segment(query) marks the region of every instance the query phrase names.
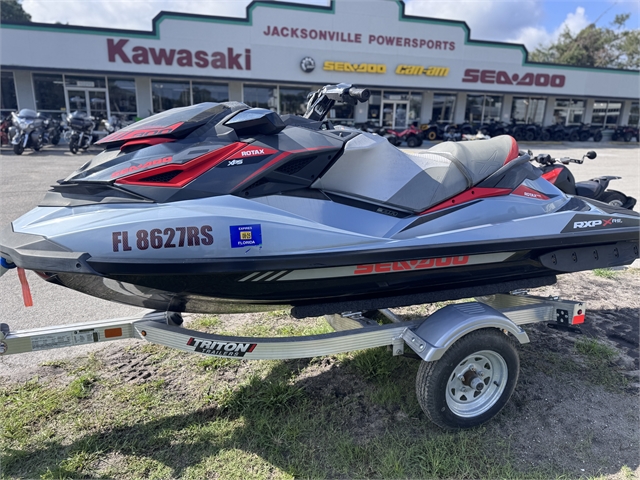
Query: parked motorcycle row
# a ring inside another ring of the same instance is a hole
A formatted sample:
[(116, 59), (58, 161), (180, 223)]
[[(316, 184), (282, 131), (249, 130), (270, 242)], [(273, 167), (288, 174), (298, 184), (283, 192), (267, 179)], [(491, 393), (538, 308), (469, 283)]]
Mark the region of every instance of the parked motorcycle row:
[[(47, 114), (29, 109), (23, 109), (18, 112), (12, 112), (0, 121), (0, 139), (2, 145), (11, 145), (14, 153), (19, 156), (27, 149), (31, 149), (36, 152), (40, 151), (45, 145), (58, 145), (62, 138), (68, 143), (70, 152), (75, 154), (81, 151), (85, 151), (99, 138), (95, 131), (97, 124), (96, 120), (85, 112), (77, 111), (65, 115), (59, 120)], [(112, 115), (109, 120), (101, 123), (102, 130), (108, 134), (120, 129), (124, 126), (119, 117)]]

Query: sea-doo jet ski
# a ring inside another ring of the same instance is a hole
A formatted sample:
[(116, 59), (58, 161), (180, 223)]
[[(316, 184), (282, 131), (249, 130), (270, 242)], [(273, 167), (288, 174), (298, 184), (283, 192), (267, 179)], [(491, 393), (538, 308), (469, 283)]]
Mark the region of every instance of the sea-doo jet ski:
[(105, 299), (148, 308), (180, 312), (224, 313), (294, 306), (299, 316), (398, 306), (502, 292), (554, 283), (556, 274), (629, 264), (638, 258), (638, 213), (566, 194), (542, 178), (512, 137), (505, 135), (481, 142), (443, 142), (425, 151), (405, 153), (378, 135), (327, 123), (324, 119), (336, 101), (352, 104), (369, 99), (369, 91), (344, 84), (326, 86), (311, 95), (304, 116), (284, 115), (236, 102), (206, 103), (166, 111), (121, 129), (98, 142), (105, 150), (52, 188), (39, 206), (0, 231), (0, 254), (3, 264), (35, 271), (47, 281)]

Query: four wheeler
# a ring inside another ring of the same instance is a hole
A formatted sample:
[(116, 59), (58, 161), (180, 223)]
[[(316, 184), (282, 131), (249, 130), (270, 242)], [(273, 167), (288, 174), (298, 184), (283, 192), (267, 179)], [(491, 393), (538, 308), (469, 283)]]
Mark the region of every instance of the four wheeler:
[(532, 158), (541, 165), (542, 177), (549, 181), (562, 191), (570, 195), (576, 195), (592, 199), (615, 206), (632, 210), (636, 203), (636, 199), (618, 191), (612, 190), (606, 190), (610, 181), (622, 177), (614, 176), (603, 176), (580, 182), (576, 182), (574, 177), (570, 170), (565, 166), (570, 163), (583, 164), (584, 158), (595, 159), (597, 155), (595, 151), (590, 151), (579, 160), (567, 157), (556, 159), (547, 154), (540, 154)]
[(639, 130), (637, 126), (618, 126), (612, 135), (612, 141), (622, 141), (629, 142), (635, 137), (636, 141), (640, 141), (639, 134)]
[(402, 142), (406, 142), (409, 148), (413, 148), (421, 146), (423, 142), (422, 135), (422, 131), (417, 126), (417, 122), (415, 122), (407, 128), (403, 130), (384, 129), (384, 133), (383, 134), (392, 145), (399, 146)]
[(429, 122), (429, 123), (419, 125), (422, 132), (422, 139), (430, 141), (434, 141), (442, 138), (444, 131), (444, 127), (442, 124)]

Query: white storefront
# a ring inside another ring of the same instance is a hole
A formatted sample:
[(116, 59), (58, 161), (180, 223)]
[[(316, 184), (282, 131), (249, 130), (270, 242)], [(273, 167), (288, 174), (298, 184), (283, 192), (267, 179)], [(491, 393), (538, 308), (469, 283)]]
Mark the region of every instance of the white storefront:
[(308, 92), (325, 84), (344, 82), (369, 87), (374, 93), (368, 105), (334, 110), (334, 119), (347, 123), (373, 122), (401, 128), (409, 122), (476, 122), (517, 120), (549, 124), (559, 121), (570, 124), (580, 122), (611, 126), (638, 123), (639, 71), (585, 68), (527, 62), (527, 52), (522, 45), (471, 40), (466, 23), (404, 15), (404, 3), (393, 0), (373, 0), (367, 3), (336, 0), (327, 7), (255, 2), (248, 7), (245, 18), (214, 17), (162, 12), (153, 20), (152, 31), (134, 31), (46, 24), (0, 25), (2, 84), (2, 111), (26, 108), (52, 112), (84, 109), (101, 118), (113, 114), (144, 117), (168, 108), (205, 101), (235, 100), (285, 113), (299, 113)]

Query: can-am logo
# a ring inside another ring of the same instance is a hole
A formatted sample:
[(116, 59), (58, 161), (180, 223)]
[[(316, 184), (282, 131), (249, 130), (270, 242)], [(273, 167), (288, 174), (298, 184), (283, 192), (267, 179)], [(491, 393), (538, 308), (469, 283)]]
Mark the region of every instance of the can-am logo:
[(504, 85), (533, 86), (562, 88), (565, 84), (566, 76), (559, 74), (536, 73), (528, 72), (524, 74), (515, 73), (511, 74), (504, 71), (472, 69), (466, 69), (463, 76), (462, 82), (467, 83), (499, 84)]
[(224, 342), (212, 340), (204, 340), (191, 337), (187, 342), (187, 346), (193, 346), (195, 352), (211, 355), (233, 357), (242, 357), (247, 353), (253, 352), (257, 344), (253, 343)]
[(114, 63), (118, 61), (128, 64), (149, 65), (148, 64), (184, 67), (190, 67), (237, 70), (251, 70), (251, 49), (245, 49), (243, 53), (236, 53), (232, 47), (227, 48), (226, 52), (220, 51), (208, 52), (200, 49), (194, 52), (189, 49), (172, 49), (136, 46), (125, 49), (130, 40), (126, 39), (115, 40), (108, 37), (107, 41), (108, 61)]
[(395, 71), (396, 74), (401, 75), (419, 76), (423, 75), (427, 76), (444, 77), (448, 76), (450, 70), (448, 67), (428, 66), (429, 67), (410, 65), (398, 65)]

